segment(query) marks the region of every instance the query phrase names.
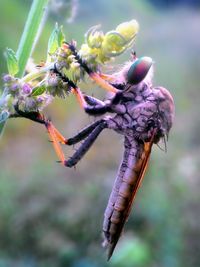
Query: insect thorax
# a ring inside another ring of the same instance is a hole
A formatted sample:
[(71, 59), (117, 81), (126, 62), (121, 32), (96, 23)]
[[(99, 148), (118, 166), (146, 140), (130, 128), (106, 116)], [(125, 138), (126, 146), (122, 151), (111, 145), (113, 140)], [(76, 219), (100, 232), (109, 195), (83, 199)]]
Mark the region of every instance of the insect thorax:
[(142, 82), (136, 86), (129, 86), (128, 84), (124, 90), (123, 96), (120, 102), (112, 108), (116, 113), (116, 115), (109, 119), (108, 127), (116, 131), (121, 134), (142, 140), (143, 141), (147, 141), (151, 140), (153, 133), (155, 137), (153, 142), (157, 143), (160, 138), (167, 134), (170, 128), (165, 125), (171, 125), (171, 118), (164, 112), (160, 110), (161, 103), (166, 103), (167, 106), (171, 104), (168, 97), (162, 95), (162, 91), (157, 90), (153, 90), (152, 86), (146, 82)]

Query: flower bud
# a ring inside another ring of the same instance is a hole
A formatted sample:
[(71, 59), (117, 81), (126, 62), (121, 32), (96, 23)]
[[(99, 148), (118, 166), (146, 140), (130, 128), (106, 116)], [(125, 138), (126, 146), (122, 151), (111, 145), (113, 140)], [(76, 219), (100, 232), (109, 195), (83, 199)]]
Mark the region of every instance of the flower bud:
[(138, 33), (139, 29), (139, 25), (137, 21), (135, 20), (130, 20), (132, 21), (122, 23), (117, 26), (116, 31), (122, 35), (126, 40), (130, 40), (131, 39)]
[(28, 98), (25, 99), (25, 108), (27, 111), (34, 110), (37, 108), (37, 104), (35, 99), (33, 98), (28, 97)]
[(13, 77), (11, 75), (7, 74), (6, 73), (3, 77), (3, 82), (7, 83), (12, 81)]
[(42, 103), (44, 100), (45, 99), (41, 96), (39, 96), (38, 98), (37, 96), (37, 101), (38, 103)]
[(111, 31), (106, 34), (102, 44), (102, 49), (104, 54), (105, 52), (105, 55), (111, 56), (112, 53), (114, 57), (114, 54), (117, 54), (123, 50), (125, 45), (126, 45), (126, 41), (122, 35), (115, 31)]
[(32, 92), (32, 89), (30, 85), (25, 83), (24, 85), (23, 83), (22, 90), (23, 93), (28, 95), (29, 94)]
[(16, 84), (12, 84), (10, 88), (10, 91), (15, 92), (19, 90), (19, 84), (15, 83)]
[(95, 34), (91, 34), (88, 39), (87, 42), (88, 42), (88, 46), (91, 48), (97, 48), (101, 47), (101, 46), (104, 36), (102, 31), (98, 32), (100, 31), (96, 31), (96, 32), (93, 33)]

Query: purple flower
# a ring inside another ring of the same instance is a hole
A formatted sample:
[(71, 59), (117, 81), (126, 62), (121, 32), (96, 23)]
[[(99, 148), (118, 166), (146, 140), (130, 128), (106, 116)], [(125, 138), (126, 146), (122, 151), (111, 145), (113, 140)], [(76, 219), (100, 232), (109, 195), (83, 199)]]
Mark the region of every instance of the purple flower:
[(32, 89), (29, 84), (25, 84), (22, 86), (22, 90), (24, 94), (30, 94), (32, 91)]
[(51, 95), (46, 94), (42, 96), (40, 96), (36, 99), (38, 100), (40, 98), (42, 99), (37, 102), (40, 104), (42, 104), (41, 108), (42, 107), (46, 106), (50, 104), (53, 98)]
[(37, 101), (38, 103), (42, 103), (44, 100), (44, 98), (40, 96), (37, 98)]
[(35, 110), (37, 106), (35, 99), (31, 98), (27, 97), (29, 98), (26, 98), (25, 103), (25, 107), (28, 111), (33, 110)]
[(8, 74), (4, 74), (6, 75), (3, 75), (3, 81), (6, 83), (10, 82), (11, 80), (12, 82), (12, 76)]
[(12, 84), (12, 86), (10, 88), (11, 91), (15, 92), (19, 89), (19, 85), (17, 84)]

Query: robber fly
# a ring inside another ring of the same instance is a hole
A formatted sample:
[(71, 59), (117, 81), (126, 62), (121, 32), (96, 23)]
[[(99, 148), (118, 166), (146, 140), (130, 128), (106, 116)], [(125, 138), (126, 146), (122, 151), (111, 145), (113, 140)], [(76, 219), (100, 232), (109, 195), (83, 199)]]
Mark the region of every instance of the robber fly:
[[(19, 110), (19, 108), (16, 104), (14, 117), (24, 117), (45, 125), (52, 141), (56, 152), (61, 163), (67, 167), (72, 167), (76, 165), (81, 158), (85, 155), (101, 132), (107, 128), (115, 131), (124, 136), (124, 153), (104, 215), (103, 229), (104, 239), (104, 244), (108, 249), (108, 260), (111, 256), (119, 239), (125, 223), (128, 219), (134, 199), (145, 173), (148, 163), (151, 151), (152, 145), (158, 143), (160, 139), (167, 140), (172, 125), (174, 114), (174, 104), (173, 99), (168, 90), (162, 87), (153, 87), (152, 83), (153, 69), (153, 63), (151, 58), (147, 57), (138, 58), (134, 55), (131, 62), (127, 63), (121, 71), (108, 77), (104, 76), (107, 81), (102, 79), (103, 76), (92, 72), (86, 64), (79, 56), (74, 47), (70, 47), (81, 66), (94, 80), (100, 79), (99, 83), (106, 89), (113, 92), (112, 97), (104, 101), (95, 98), (82, 93), (80, 89), (61, 72), (55, 64), (52, 71), (70, 85), (79, 102), (87, 114), (94, 116), (99, 116), (109, 113), (110, 115), (99, 119), (83, 129), (76, 135), (71, 138), (65, 139), (53, 125), (51, 121), (38, 112), (27, 112)], [(72, 156), (66, 160), (61, 148), (61, 144), (72, 145), (80, 142), (84, 141)]]

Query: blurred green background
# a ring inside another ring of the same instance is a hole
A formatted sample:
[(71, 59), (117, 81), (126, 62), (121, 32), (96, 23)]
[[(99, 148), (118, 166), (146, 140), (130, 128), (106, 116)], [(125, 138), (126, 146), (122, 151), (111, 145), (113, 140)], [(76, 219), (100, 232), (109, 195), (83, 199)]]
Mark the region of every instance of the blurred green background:
[[(56, 163), (57, 158), (49, 142), (45, 129), (41, 126), (22, 119), (9, 120), (0, 143), (0, 267), (61, 267), (65, 266), (74, 267), (158, 267), (200, 267), (200, 196), (199, 192), (200, 180), (200, 56), (200, 8), (182, 4), (159, 7), (143, 0), (130, 1), (109, 0), (88, 0), (86, 1), (73, 1), (79, 4), (73, 8), (77, 15), (71, 24), (66, 22), (66, 9), (62, 9), (50, 13), (33, 56), (38, 63), (45, 58), (48, 38), (56, 21), (63, 25), (68, 40), (75, 39), (80, 45), (84, 39), (84, 34), (90, 26), (101, 23), (104, 31), (110, 30), (123, 21), (137, 19), (140, 24), (140, 30), (135, 46), (138, 56), (148, 55), (155, 60), (154, 84), (169, 88), (174, 97), (176, 106), (176, 117), (169, 141), (167, 154), (161, 151), (156, 145), (153, 149), (149, 168), (122, 237), (110, 262), (106, 263), (106, 256), (101, 246), (101, 231), (104, 211), (123, 151), (123, 138), (107, 130), (101, 135), (90, 151), (74, 170), (65, 168)], [(16, 50), (30, 6), (31, 1), (13, 0), (0, 0), (0, 31), (1, 35), (0, 50), (0, 63), (1, 73), (6, 73), (6, 68), (3, 52), (7, 46)], [(93, 120), (82, 112), (76, 103), (75, 98), (71, 96), (66, 100), (57, 100), (44, 111), (50, 117), (56, 125), (68, 138)], [(82, 90), (101, 98), (105, 97), (105, 92), (89, 82), (82, 85)], [(118, 59), (115, 63), (120, 64), (129, 59), (129, 51)], [(65, 151), (67, 156), (71, 155), (75, 149), (66, 147)]]

